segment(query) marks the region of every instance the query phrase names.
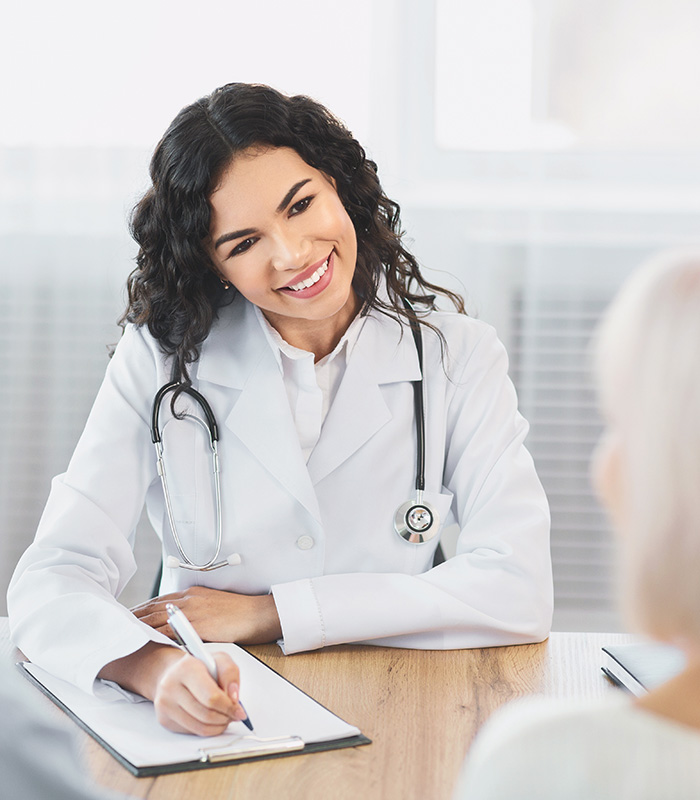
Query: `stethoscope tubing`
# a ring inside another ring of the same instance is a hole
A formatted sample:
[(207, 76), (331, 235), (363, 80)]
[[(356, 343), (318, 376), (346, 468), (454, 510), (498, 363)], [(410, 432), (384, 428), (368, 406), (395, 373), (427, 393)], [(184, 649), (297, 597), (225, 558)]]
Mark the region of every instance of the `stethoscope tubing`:
[(416, 437), (417, 441), (416, 452), (416, 481), (415, 485), (416, 491), (422, 493), (425, 487), (425, 421), (424, 404), (423, 357), (422, 338), (418, 323), (412, 318), (408, 318), (414, 340), (419, 363), (420, 375), (419, 379), (412, 382), (414, 394), (414, 416), (416, 423)]
[[(223, 535), (222, 524), (222, 509), (218, 444), (218, 428), (214, 414), (206, 398), (191, 386), (182, 385), (179, 381), (172, 381), (159, 389), (154, 398), (151, 419), (151, 437), (156, 451), (157, 469), (162, 485), (168, 518), (174, 542), (182, 561), (177, 565), (183, 568), (198, 571), (209, 571), (228, 564), (228, 561), (217, 563), (221, 551)], [(168, 394), (177, 390), (181, 386), (181, 392), (188, 394), (198, 403), (206, 418), (206, 423), (194, 414), (184, 414), (184, 416), (193, 420), (204, 428), (208, 434), (212, 453), (212, 471), (214, 478), (216, 517), (216, 549), (211, 559), (204, 564), (198, 564), (191, 560), (185, 551), (180, 539), (175, 520), (168, 484), (163, 451), (162, 431), (159, 425), (159, 413), (163, 400)]]
[[(175, 566), (198, 571), (209, 571), (240, 561), (236, 554), (224, 561), (218, 561), (222, 545), (222, 510), (218, 446), (218, 428), (214, 414), (206, 398), (194, 388), (177, 380), (172, 380), (159, 389), (154, 398), (151, 417), (151, 436), (156, 452), (158, 473), (162, 484), (167, 514), (174, 542), (181, 559)], [(159, 425), (159, 416), (162, 403), (167, 395), (178, 390), (192, 397), (203, 412), (206, 422), (194, 414), (184, 413), (184, 417), (191, 418), (208, 431), (212, 455), (216, 510), (216, 549), (212, 558), (204, 564), (197, 564), (188, 557), (181, 542), (174, 517), (163, 454), (162, 430)], [(425, 543), (435, 536), (439, 527), (438, 512), (422, 500), (425, 484), (425, 425), (422, 335), (412, 307), (405, 299), (404, 304), (411, 313), (408, 319), (417, 352), (420, 374), (418, 379), (412, 382), (414, 397), (414, 412), (416, 436), (416, 499), (408, 501), (400, 506), (395, 515), (394, 526), (397, 533), (403, 540), (417, 544)]]
[(163, 399), (168, 393), (173, 392), (180, 387), (182, 392), (188, 394), (196, 400), (204, 413), (207, 420), (208, 431), (212, 442), (218, 442), (219, 438), (218, 427), (214, 413), (205, 397), (198, 391), (191, 386), (186, 385), (177, 380), (173, 380), (162, 386), (155, 395), (152, 407), (151, 422), (151, 437), (154, 444), (161, 441), (161, 434), (159, 426), (159, 414)]

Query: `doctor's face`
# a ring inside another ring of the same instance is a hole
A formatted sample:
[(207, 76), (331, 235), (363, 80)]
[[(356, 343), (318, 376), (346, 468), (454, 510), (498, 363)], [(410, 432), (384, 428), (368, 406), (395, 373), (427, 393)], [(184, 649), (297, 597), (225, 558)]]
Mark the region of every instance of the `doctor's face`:
[(221, 276), (232, 283), (241, 294), (261, 309), (269, 321), (289, 343), (303, 348), (309, 334), (339, 339), (357, 311), (357, 299), (351, 286), (356, 264), (357, 245), (354, 227), (330, 179), (304, 161), (294, 150), (287, 148), (255, 148), (237, 155), (211, 197), (210, 248), (214, 262)]

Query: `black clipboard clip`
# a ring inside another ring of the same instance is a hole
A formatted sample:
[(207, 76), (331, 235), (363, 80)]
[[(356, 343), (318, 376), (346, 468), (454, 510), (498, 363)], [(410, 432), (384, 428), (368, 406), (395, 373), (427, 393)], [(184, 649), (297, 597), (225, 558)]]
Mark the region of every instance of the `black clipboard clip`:
[(200, 762), (211, 763), (286, 753), (304, 749), (306, 743), (298, 736), (276, 737), (264, 738), (252, 734), (234, 738), (225, 745), (214, 748), (199, 748)]

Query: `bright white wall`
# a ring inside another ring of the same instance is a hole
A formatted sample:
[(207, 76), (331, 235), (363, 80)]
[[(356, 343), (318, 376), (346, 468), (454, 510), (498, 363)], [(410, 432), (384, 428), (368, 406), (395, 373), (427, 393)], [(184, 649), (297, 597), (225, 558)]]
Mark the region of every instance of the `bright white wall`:
[[(106, 344), (117, 339), (124, 283), (135, 250), (125, 227), (129, 209), (146, 184), (149, 152), (180, 107), (231, 80), (267, 82), (285, 91), (313, 95), (344, 119), (379, 165), (386, 193), (401, 203), (408, 240), (432, 279), (466, 293), (470, 310), (495, 325), (509, 349), (522, 407), (532, 424), (529, 443), (552, 503), (558, 629), (619, 627), (612, 608), (610, 587), (611, 543), (607, 525), (588, 486), (588, 455), (600, 427), (587, 373), (586, 349), (589, 333), (615, 288), (643, 256), (662, 247), (700, 241), (700, 119), (695, 88), (700, 62), (700, 6), (693, 0), (496, 0), (485, 7), (483, 0), (258, 0), (123, 0), (113, 4), (82, 0), (4, 3), (0, 55), (0, 599), (16, 559), (32, 537), (53, 475), (65, 468), (106, 365)], [(515, 108), (503, 108), (509, 93), (494, 89), (513, 66), (502, 62), (510, 51), (520, 58)], [(482, 46), (505, 30), (512, 44), (483, 48), (481, 80), (474, 82), (475, 46), (466, 51), (467, 29)], [(125, 603), (140, 599), (151, 580), (147, 567), (144, 582), (128, 587)], [(516, 116), (505, 137), (492, 134)], [(502, 56), (487, 67), (483, 61), (498, 51)]]
[(0, 50), (0, 106), (3, 110), (0, 128), (0, 146), (131, 146), (152, 148), (178, 109), (222, 84), (235, 81), (268, 83), (285, 92), (309, 94), (325, 103), (350, 124), (361, 140), (366, 139), (370, 124), (373, 13), (373, 0), (354, 0), (350, 3), (313, 0), (240, 2), (235, 0), (126, 0), (110, 3), (87, 0), (37, 0), (2, 5), (3, 46)]
[[(32, 538), (54, 474), (64, 471), (107, 364), (107, 345), (118, 340), (116, 320), (123, 309), (124, 281), (133, 264), (134, 246), (127, 232), (128, 212), (147, 183), (147, 166), (151, 150), (180, 108), (228, 81), (266, 82), (288, 93), (309, 93), (330, 107), (366, 143), (370, 135), (373, 101), (380, 89), (371, 75), (383, 59), (374, 47), (376, 4), (369, 0), (338, 3), (316, 0), (238, 2), (234, 0), (121, 0), (116, 4), (87, 0), (38, 0), (3, 5), (0, 57), (0, 614), (5, 610), (5, 589), (17, 559)], [(138, 557), (145, 566), (142, 579), (131, 583), (122, 599), (128, 604), (142, 599), (151, 586), (157, 554), (146, 532), (137, 538)]]

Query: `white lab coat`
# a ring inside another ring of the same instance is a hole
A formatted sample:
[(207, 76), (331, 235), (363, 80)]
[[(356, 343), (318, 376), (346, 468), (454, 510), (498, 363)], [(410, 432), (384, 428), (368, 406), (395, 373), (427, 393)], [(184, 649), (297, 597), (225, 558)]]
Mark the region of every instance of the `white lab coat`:
[[(433, 312), (428, 318), (444, 332), (449, 350), (443, 367), (438, 337), (423, 332), (426, 411), (426, 500), (436, 507), (443, 525), (456, 521), (461, 527), (456, 556), (431, 570), (437, 538), (423, 545), (404, 542), (392, 529), (396, 508), (413, 496), (417, 463), (412, 381), (420, 376), (411, 330), (374, 311), (365, 322), (309, 463), (304, 461), (279, 366), (252, 306), (240, 296), (220, 313), (192, 371), (193, 383), (210, 402), (218, 421), (223, 513), (223, 556), (238, 552), (242, 563), (206, 573), (166, 568), (161, 593), (184, 589), (194, 584), (246, 593), (273, 592), (283, 631), (283, 647), (287, 654), (350, 641), (438, 650), (541, 641), (548, 634), (553, 606), (547, 501), (523, 442), (528, 425), (518, 413), (504, 349), (488, 324), (453, 313)], [(144, 502), (167, 555), (175, 555), (149, 430), (152, 396), (170, 378), (170, 364), (145, 328), (128, 327), (113, 358), (67, 472), (55, 479), (35, 540), (18, 564), (7, 598), (13, 639), (31, 660), (89, 691), (103, 665), (163, 636), (139, 621), (115, 600), (134, 572), (133, 536)], [(168, 421), (168, 402), (162, 408), (167, 466), (179, 532), (188, 556), (201, 564), (213, 555), (215, 520), (210, 458), (203, 433), (195, 423)]]

